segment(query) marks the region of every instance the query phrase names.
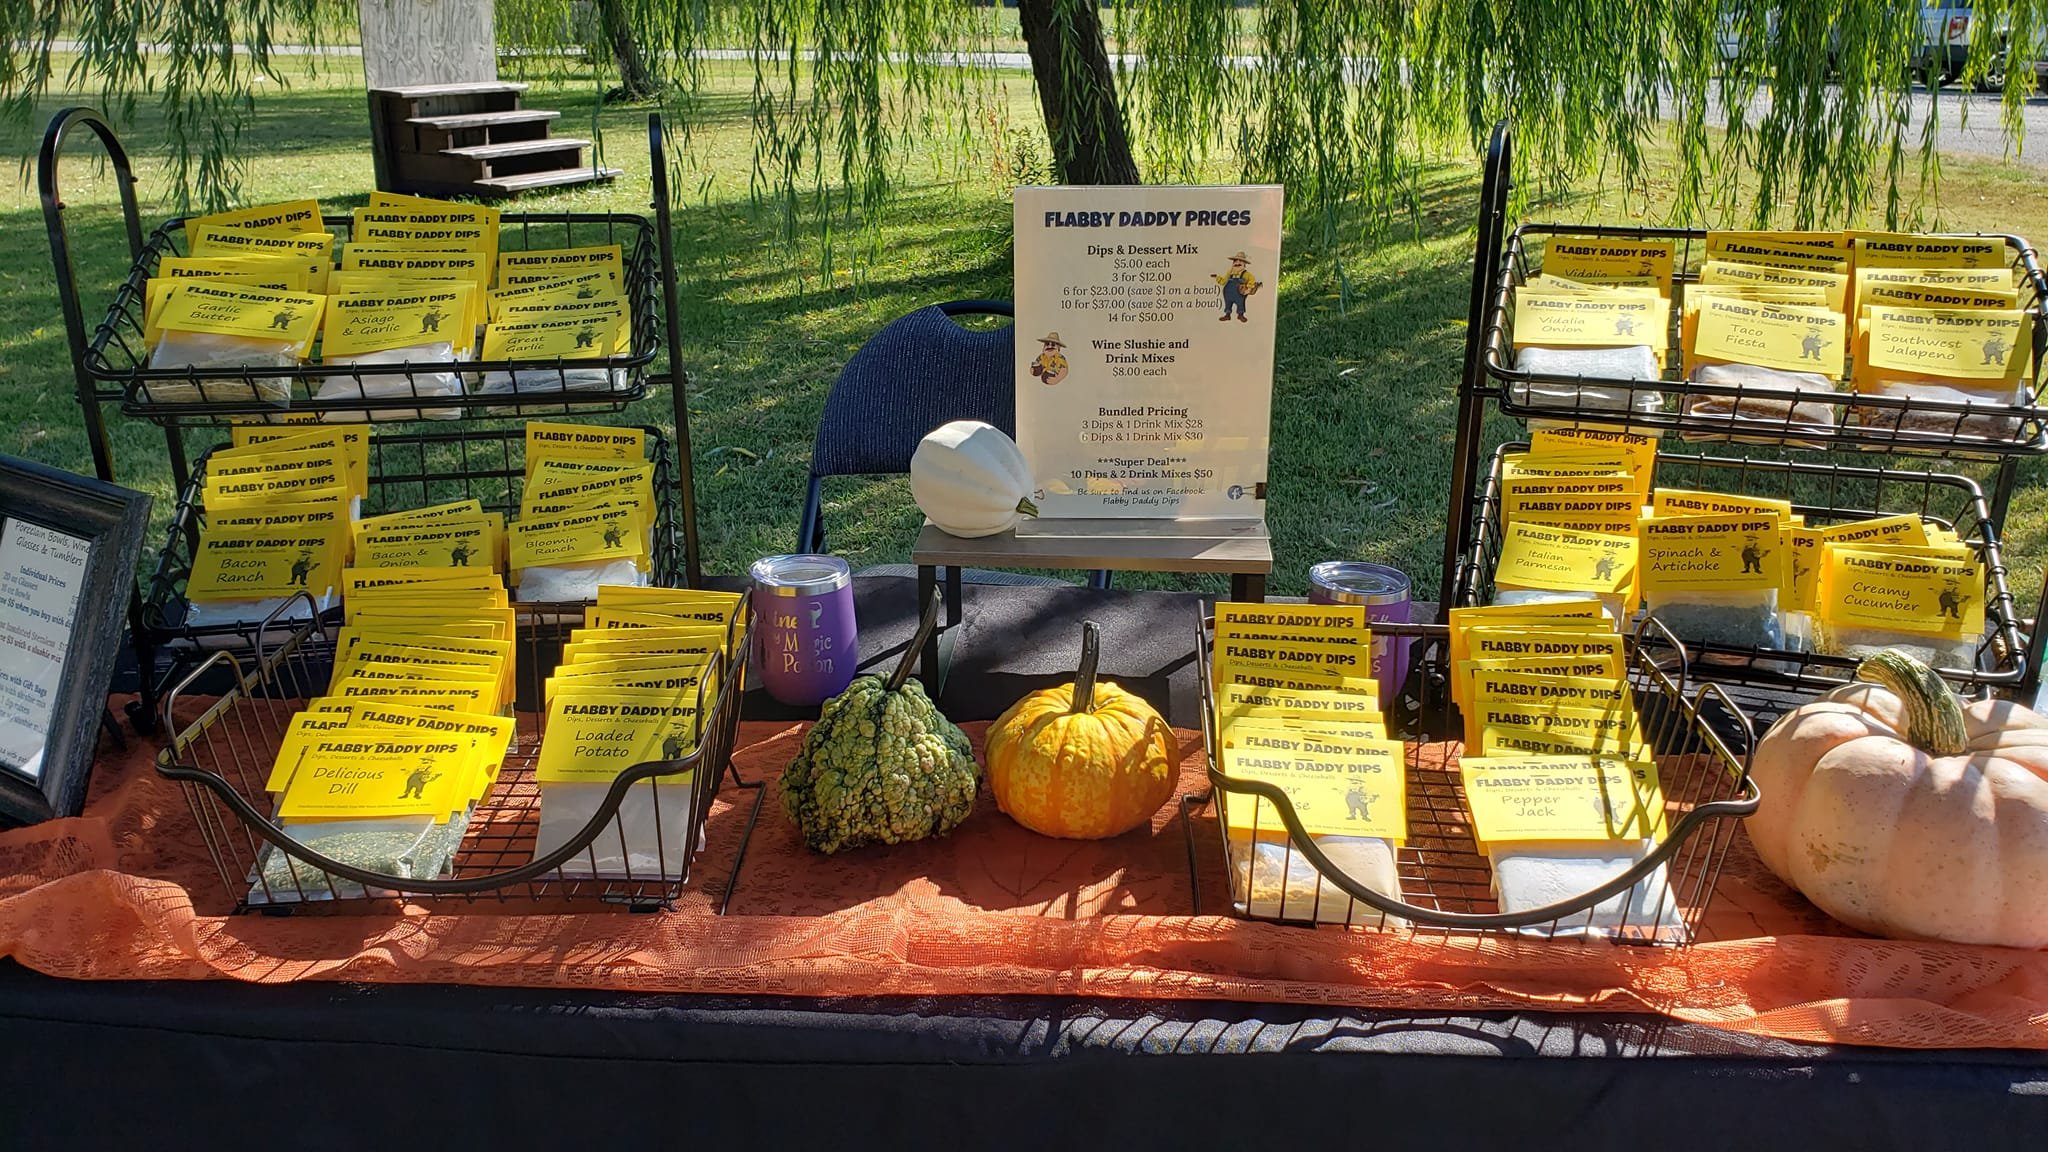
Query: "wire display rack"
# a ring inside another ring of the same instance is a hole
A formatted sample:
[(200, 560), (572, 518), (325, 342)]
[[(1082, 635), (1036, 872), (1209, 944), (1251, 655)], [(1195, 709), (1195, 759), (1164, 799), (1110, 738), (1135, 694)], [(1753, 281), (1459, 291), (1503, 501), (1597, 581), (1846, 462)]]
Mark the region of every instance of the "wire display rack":
[(1667, 374), (1655, 380), (1545, 373), (1521, 367), (1513, 347), (1516, 291), (1540, 272), (1542, 257), (1536, 242), (1559, 235), (1674, 241), (1677, 285), (1696, 283), (1708, 233), (1698, 230), (1523, 224), (1507, 236), (1491, 286), (1482, 338), (1485, 387), (1504, 413), (1523, 419), (1605, 423), (1647, 432), (1676, 432), (1687, 440), (1745, 440), (1875, 452), (1989, 457), (2048, 453), (2048, 384), (2041, 361), (2048, 348), (2048, 285), (2035, 250), (2020, 236), (1975, 234), (2004, 244), (2024, 308), (2034, 314), (2032, 367), (2007, 401), (1941, 399), (1869, 392), (1816, 391), (1763, 385), (1720, 385), (1679, 378), (1680, 352), (1676, 310), (1665, 337)]
[[(1515, 289), (1542, 270), (1539, 242), (1558, 235), (1674, 241), (1676, 290), (1697, 280), (1708, 233), (1698, 230), (1530, 223), (1509, 227), (1513, 142), (1504, 122), (1494, 132), (1484, 166), (1439, 598), (1446, 605), (1475, 603), (1490, 582), (1499, 525), (1484, 506), (1491, 486), (1485, 419), (1490, 409), (1531, 424), (1594, 425), (1643, 433), (1677, 448), (1701, 488), (1724, 484), (1776, 487), (1815, 520), (1847, 519), (1888, 505), (1949, 523), (1986, 559), (1989, 631), (1975, 668), (1944, 669), (1953, 679), (1978, 689), (2028, 693), (2039, 684), (2048, 630), (2040, 627), (2048, 591), (2031, 619), (2014, 601), (1998, 546), (2023, 458), (2048, 453), (2048, 284), (2038, 252), (2022, 236), (1991, 234), (2006, 250), (2022, 307), (2032, 314), (2030, 366), (2009, 403), (1711, 384), (1679, 379), (1678, 311), (1663, 338), (1669, 370), (1655, 380), (1548, 374), (1526, 370), (1516, 358), (1512, 339)], [(1841, 665), (1809, 654), (1727, 652), (1701, 647), (1699, 672), (1765, 690), (1746, 701), (1770, 712), (1841, 683)], [(1894, 467), (1898, 457), (1925, 458), (1940, 471), (1916, 472)], [(1675, 471), (1659, 463), (1659, 483), (1676, 484)], [(1725, 444), (1733, 467), (1710, 463)]]
[[(680, 567), (666, 571), (664, 583), (703, 584), (686, 385), (679, 354), (681, 336), (666, 148), (660, 115), (648, 116), (652, 217), (612, 213), (508, 212), (500, 214), (500, 251), (618, 243), (622, 251), (632, 336), (630, 349), (610, 357), (526, 362), (461, 362), (165, 371), (148, 367), (142, 325), (147, 279), (165, 255), (183, 251), (183, 219), (173, 219), (145, 234), (129, 153), (107, 121), (91, 108), (74, 107), (57, 112), (46, 129), (37, 162), (37, 179), (74, 382), (96, 476), (118, 482), (107, 422), (109, 409), (157, 424), (165, 437), (173, 490), (181, 494), (172, 535), (145, 596), (140, 580), (131, 601), (130, 624), (141, 674), (142, 698), (128, 709), (136, 727), (147, 730), (157, 717), (154, 654), (165, 642), (196, 640), (182, 624), (178, 588), (203, 518), (188, 497), (196, 491), (186, 435), (200, 428), (244, 421), (328, 418), (398, 424), (398, 436), (376, 438), (401, 447), (451, 446), (473, 436), (484, 453), (510, 443), (496, 432), (472, 432), (470, 421), (502, 416), (587, 418), (617, 412), (666, 384), (671, 388), (670, 480), (674, 494), (665, 514), (680, 533)], [(129, 269), (98, 324), (87, 321), (61, 180), (67, 140), (80, 131), (97, 138), (119, 198)], [(416, 482), (459, 480), (423, 459)], [(346, 239), (350, 217), (328, 216), (325, 224)], [(397, 492), (406, 471), (389, 472), (384, 490)], [(416, 422), (445, 429), (439, 434), (406, 431)], [(499, 480), (487, 463), (475, 484)], [(666, 371), (656, 371), (665, 345)]]
[[(369, 492), (361, 511), (366, 516), (476, 498), (485, 511), (516, 517), (525, 483), (524, 427), (375, 435), (370, 438)], [(152, 642), (182, 651), (227, 649), (245, 653), (257, 651), (258, 634), (276, 626), (264, 617), (195, 623), (184, 591), (207, 521), (203, 500), (207, 468), (214, 448), (198, 459), (177, 504), (154, 570), (145, 587), (143, 621)], [(650, 583), (671, 587), (681, 575), (681, 534), (675, 500), (675, 466), (666, 438), (659, 428), (641, 427), (655, 496)]]
[[(216, 425), (269, 418), (306, 409), (369, 420), (451, 419), (482, 415), (571, 416), (615, 412), (648, 394), (648, 375), (661, 346), (659, 305), (663, 268), (652, 225), (644, 217), (626, 214), (505, 213), (500, 220), (500, 252), (617, 244), (622, 248), (632, 347), (615, 356), (524, 361), (452, 360), (340, 367), (310, 363), (290, 367), (152, 368), (144, 327), (146, 285), (166, 255), (185, 255), (184, 219), (170, 219), (153, 231), (86, 347), (86, 369), (102, 390), (119, 392), (122, 412), (161, 423)], [(350, 234), (351, 216), (327, 215), (323, 224), (343, 244)]]
[[(1627, 678), (1645, 744), (1656, 753), (1669, 831), (1642, 858), (1596, 887), (1533, 909), (1502, 911), (1490, 862), (1476, 842), (1457, 766), (1458, 744), (1435, 735), (1454, 715), (1446, 700), (1448, 629), (1440, 625), (1374, 624), (1374, 637), (1407, 638), (1412, 656), (1404, 715), (1389, 714), (1390, 731), (1408, 735), (1406, 766), (1407, 837), (1396, 857), (1399, 893), (1380, 892), (1339, 865), (1309, 836), (1281, 787), (1223, 773), (1218, 752), (1222, 745), (1210, 659), (1213, 618), (1206, 618), (1197, 635), (1205, 752), (1233, 911), (1248, 918), (1306, 925), (1331, 923), (1422, 932), (1530, 935), (1549, 938), (1605, 937), (1621, 943), (1679, 946), (1697, 942), (1739, 820), (1755, 812), (1760, 796), (1747, 771), (1755, 730), (1743, 708), (1718, 684), (1689, 685), (1683, 645), (1665, 634), (1646, 644), (1640, 635), (1629, 643)], [(1191, 810), (1198, 798), (1182, 806), (1196, 903), (1202, 900)], [(1238, 804), (1252, 807), (1243, 837), (1230, 834), (1230, 812)], [(1652, 657), (1657, 649), (1682, 654), (1674, 664)], [(1250, 846), (1272, 844), (1263, 858)]]
[[(2025, 643), (1997, 531), (1980, 486), (1966, 477), (1888, 467), (1856, 466), (1833, 463), (1659, 453), (1654, 477), (1658, 486), (1789, 500), (1811, 527), (1905, 513), (1954, 531), (1981, 560), (1986, 577), (1982, 594), (1987, 624), (1971, 665), (1939, 668), (1944, 676), (1964, 689), (1995, 689), (2019, 684), (2026, 669)], [(1730, 645), (1680, 636), (1692, 657), (1694, 675), (1780, 692), (1821, 692), (1853, 680), (1856, 659), (1788, 649)], [(1483, 493), (1473, 510), (1473, 551), (1463, 566), (1454, 604), (1472, 606), (1490, 603), (1503, 538), (1501, 478), (1504, 458), (1528, 445), (1510, 442), (1496, 450)]]
[[(670, 908), (689, 882), (713, 800), (727, 785), (743, 794), (748, 815), (716, 906), (722, 915), (737, 887), (747, 845), (765, 797), (765, 781), (745, 781), (732, 765), (747, 663), (715, 653), (698, 691), (699, 746), (679, 759), (639, 763), (620, 772), (582, 826), (545, 854), (536, 854), (546, 800), (533, 768), (547, 732), (537, 698), (516, 712), (514, 739), (493, 786), (473, 810), (445, 876), (402, 877), (337, 860), (300, 844), (276, 821), (265, 781), (292, 717), (329, 682), (335, 643), (325, 622), (309, 619), (265, 632), (280, 637), (245, 664), (242, 654), (215, 651), (164, 697), (164, 724), (177, 735), (158, 757), (158, 772), (180, 784), (219, 880), (237, 911), (325, 911), (399, 899), (436, 904), (570, 902), (646, 910)], [(563, 640), (584, 618), (580, 604), (522, 606), (515, 649), (523, 695), (537, 697), (537, 687), (556, 665)], [(180, 731), (171, 721), (193, 690), (226, 671), (233, 685)], [(731, 623), (727, 653), (742, 653), (751, 613), (743, 605)]]

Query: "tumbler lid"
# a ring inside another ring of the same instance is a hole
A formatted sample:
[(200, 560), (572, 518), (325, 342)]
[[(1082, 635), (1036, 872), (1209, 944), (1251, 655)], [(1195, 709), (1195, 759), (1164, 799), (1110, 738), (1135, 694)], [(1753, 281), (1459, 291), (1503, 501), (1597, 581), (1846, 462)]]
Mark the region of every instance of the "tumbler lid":
[(850, 586), (851, 574), (847, 561), (835, 556), (818, 554), (789, 554), (764, 557), (754, 562), (750, 571), (754, 584), (778, 596), (803, 596), (833, 592)]
[(1410, 597), (1411, 582), (1406, 574), (1395, 568), (1363, 561), (1327, 561), (1312, 566), (1309, 573), (1311, 585), (1320, 589), (1336, 603), (1373, 605), (1406, 602)]

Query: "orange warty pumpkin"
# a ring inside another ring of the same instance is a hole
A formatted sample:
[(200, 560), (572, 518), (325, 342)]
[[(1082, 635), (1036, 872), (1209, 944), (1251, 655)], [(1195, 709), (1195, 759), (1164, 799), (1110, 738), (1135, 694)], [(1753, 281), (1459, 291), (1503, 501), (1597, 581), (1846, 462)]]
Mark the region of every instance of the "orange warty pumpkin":
[(1074, 683), (1033, 692), (1009, 708), (988, 730), (985, 753), (988, 781), (1002, 811), (1027, 828), (1044, 835), (1072, 839), (1099, 839), (1120, 835), (1144, 823), (1174, 793), (1178, 751), (1169, 726), (1147, 702), (1112, 682), (1095, 680), (1100, 645), (1097, 624), (1084, 624), (1082, 659)]
[(1961, 706), (1938, 674), (1901, 653), (1885, 652), (1862, 662), (1859, 679), (1784, 715), (1758, 743), (1750, 769), (1761, 794), (1760, 809), (1744, 823), (1763, 863), (1828, 914), (1857, 929), (1887, 936), (2037, 949), (2048, 943), (2048, 719), (2009, 702), (1980, 701)]

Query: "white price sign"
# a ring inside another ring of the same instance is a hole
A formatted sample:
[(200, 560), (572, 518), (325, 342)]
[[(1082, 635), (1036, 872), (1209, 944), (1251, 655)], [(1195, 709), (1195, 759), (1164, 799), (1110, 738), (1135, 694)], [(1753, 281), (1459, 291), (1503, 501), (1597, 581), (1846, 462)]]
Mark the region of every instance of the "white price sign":
[(1262, 518), (1268, 460), (1283, 191), (1279, 186), (1244, 187), (1033, 187), (1016, 189), (1014, 205), (1018, 442), (1039, 488), (1041, 517)]

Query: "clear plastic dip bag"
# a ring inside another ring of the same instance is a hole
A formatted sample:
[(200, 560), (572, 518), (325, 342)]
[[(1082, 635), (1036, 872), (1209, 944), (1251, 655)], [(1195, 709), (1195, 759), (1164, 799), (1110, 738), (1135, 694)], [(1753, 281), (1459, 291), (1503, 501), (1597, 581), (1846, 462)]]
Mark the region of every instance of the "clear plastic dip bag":
[(313, 608), (309, 610), (307, 603), (296, 596), (244, 600), (188, 601), (183, 624), (189, 628), (208, 628), (243, 625), (254, 626), (271, 620), (273, 612), (277, 614), (271, 628), (273, 636), (280, 641), (291, 633), (293, 628), (330, 609), (336, 600), (330, 587), (313, 596)]
[(634, 559), (621, 558), (560, 565), (536, 566), (519, 570), (515, 599), (527, 603), (574, 603), (595, 601), (598, 587), (605, 585), (644, 586), (649, 583), (649, 574), (640, 570)]
[[(1687, 432), (1684, 439), (1701, 442), (1727, 440), (1752, 443), (1808, 443), (1798, 437), (1830, 433), (1836, 426), (1836, 409), (1833, 401), (1774, 396), (1741, 396), (1697, 395), (1689, 398), (1685, 409), (1688, 416), (1714, 420), (1729, 429), (1728, 434)], [(1836, 393), (1834, 381), (1818, 373), (1788, 371), (1745, 364), (1704, 364), (1697, 367), (1690, 378), (1696, 383), (1731, 389), (1765, 388), (1806, 393)]]
[[(1654, 850), (1654, 840), (1623, 841), (1536, 841), (1503, 843), (1488, 850), (1501, 912), (1524, 912), (1571, 900), (1592, 890), (1627, 871)], [(1630, 930), (1678, 931), (1681, 927), (1676, 897), (1668, 882), (1665, 868), (1660, 865), (1629, 889), (1596, 904), (1592, 909), (1561, 918), (1555, 925), (1543, 924), (1517, 929), (1521, 934), (1562, 938), (1613, 935), (1625, 925)]]
[[(1926, 411), (1852, 404), (1848, 418), (1858, 426), (1890, 432), (1920, 433), (1940, 437), (1965, 437), (2000, 442), (2011, 441), (2020, 434), (2022, 423), (2018, 414), (1992, 412), (1967, 414), (1950, 411)], [(1872, 380), (1868, 393), (1911, 400), (1974, 405), (1981, 407), (2018, 406), (2026, 404), (2029, 392), (2023, 382), (2006, 395), (1966, 389), (1933, 380)], [(1881, 446), (1871, 445), (1868, 450), (1881, 450)]]
[(1688, 590), (1667, 592), (1660, 598), (1646, 597), (1646, 612), (1658, 618), (1680, 640), (1740, 647), (1784, 648), (1785, 636), (1778, 603), (1778, 589), (1772, 588), (1717, 591)]
[(1584, 377), (1589, 379), (1567, 383), (1544, 381), (1513, 382), (1509, 389), (1515, 401), (1532, 408), (1559, 409), (1561, 414), (1652, 413), (1662, 409), (1664, 393), (1616, 386), (1605, 381), (1659, 380), (1661, 373), (1654, 350), (1646, 344), (1603, 348), (1579, 347), (1555, 348), (1532, 346), (1516, 349), (1516, 364), (1522, 371), (1549, 376)]
[[(543, 399), (548, 396), (566, 393), (596, 393), (626, 391), (630, 386), (630, 373), (624, 368), (587, 368), (525, 369), (514, 372), (497, 371), (485, 373), (475, 391), (476, 396), (499, 396)], [(492, 415), (519, 415), (546, 414), (559, 410), (559, 402), (533, 405), (499, 405), (489, 409)]]
[[(338, 862), (401, 879), (432, 879), (441, 877), (451, 864), (468, 825), (466, 815), (438, 823), (428, 816), (354, 820), (335, 820), (284, 825), (284, 829), (295, 842)], [(266, 843), (260, 855), (249, 898), (252, 904), (388, 895), (388, 889), (369, 888), (342, 877), (331, 877), (326, 873)]]
[[(169, 330), (161, 333), (148, 361), (151, 369), (190, 370), (197, 379), (143, 381), (142, 394), (149, 402), (179, 404), (260, 402), (286, 407), (291, 401), (290, 378), (240, 373), (246, 369), (289, 369), (299, 365), (297, 342)], [(235, 376), (208, 376), (209, 370), (234, 370)]]
[[(1407, 920), (1386, 915), (1325, 880), (1300, 850), (1293, 850), (1285, 838), (1253, 840), (1240, 831), (1231, 835), (1228, 842), (1236, 912), (1256, 918), (1302, 920), (1363, 926), (1404, 926)], [(1400, 898), (1395, 848), (1386, 839), (1344, 836), (1314, 836), (1315, 846), (1352, 880), (1376, 892)], [(1253, 797), (1236, 796), (1233, 803), (1256, 803)]]
[[(693, 801), (694, 772), (691, 777), (653, 777), (631, 787), (622, 799), (615, 818), (602, 827), (590, 845), (561, 864), (560, 871), (566, 877), (649, 880), (680, 877), (691, 854), (688, 841)], [(536, 860), (568, 843), (599, 810), (611, 786), (610, 781), (539, 784), (541, 818), (533, 853)], [(701, 831), (695, 847), (702, 848)]]
[[(452, 369), (443, 371), (420, 370), (396, 374), (339, 374), (326, 376), (314, 396), (319, 401), (407, 399), (438, 397), (461, 397), (464, 393), (461, 373)], [(444, 341), (337, 357), (322, 362), (327, 366), (451, 365), (456, 361), (452, 344)], [(371, 412), (339, 411), (326, 413), (323, 418), (329, 422), (404, 421), (427, 419), (459, 419), (464, 413), (460, 407)]]
[(1820, 654), (1860, 660), (1888, 649), (1900, 651), (1936, 669), (1975, 669), (1981, 638), (1968, 636), (1958, 638), (1921, 633), (1870, 628), (1845, 628), (1829, 625), (1822, 621), (1817, 636)]

